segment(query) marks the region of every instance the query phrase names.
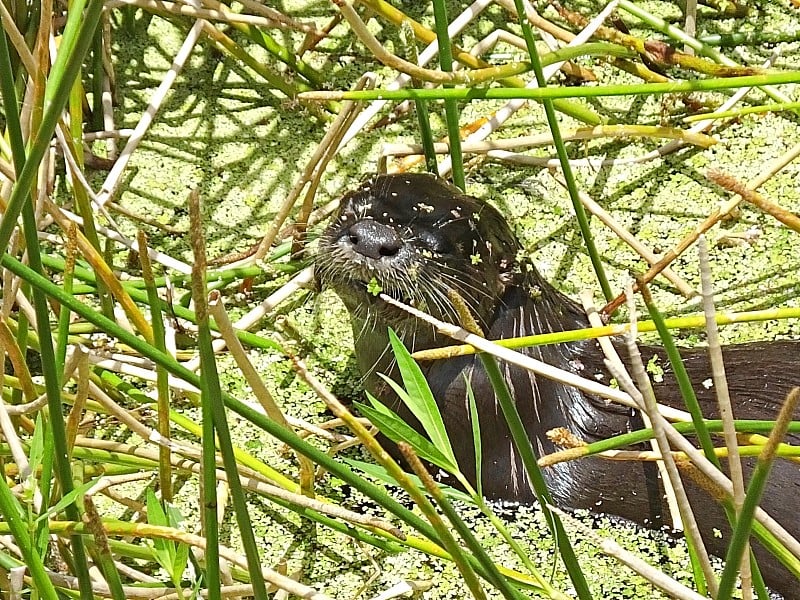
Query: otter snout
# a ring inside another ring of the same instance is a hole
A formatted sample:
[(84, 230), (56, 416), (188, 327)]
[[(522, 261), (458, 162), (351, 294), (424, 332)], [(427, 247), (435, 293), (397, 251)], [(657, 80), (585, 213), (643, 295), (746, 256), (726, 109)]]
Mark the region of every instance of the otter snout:
[(371, 259), (378, 260), (384, 257), (395, 257), (403, 247), (403, 241), (397, 234), (394, 228), (370, 219), (365, 219), (354, 224), (344, 232), (343, 239), (349, 243), (355, 252)]

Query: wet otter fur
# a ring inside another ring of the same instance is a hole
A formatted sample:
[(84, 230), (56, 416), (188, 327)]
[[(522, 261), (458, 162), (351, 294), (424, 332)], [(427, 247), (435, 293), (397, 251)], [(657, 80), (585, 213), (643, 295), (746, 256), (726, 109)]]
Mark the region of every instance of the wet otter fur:
[[(342, 198), (339, 215), (321, 238), (316, 268), (319, 282), (338, 293), (351, 314), (358, 363), (366, 378), (366, 386), (418, 429), (420, 424), (374, 374), (393, 371), (386, 328), (392, 327), (412, 351), (450, 344), (426, 324), (389, 305), (368, 291), (370, 284), (393, 297), (423, 309), (443, 321), (460, 322), (447, 296), (451, 287), (464, 298), (489, 340), (587, 327), (589, 323), (581, 308), (541, 278), (536, 269), (519, 258), (520, 245), (502, 215), (490, 206), (427, 174), (376, 175)], [(474, 453), (463, 374), (468, 376), (478, 402), (483, 458), (483, 492), (488, 498), (532, 502), (534, 496), (489, 382), (474, 355), (421, 365), (442, 413), (460, 468), (475, 481)], [(589, 443), (640, 427), (633, 411), (507, 364), (503, 372), (538, 455), (557, 450), (545, 432), (562, 426)], [(591, 458), (554, 465), (543, 472), (554, 501), (563, 508), (585, 508), (612, 514), (652, 526), (661, 526), (666, 510), (659, 480), (646, 476), (644, 464)], [(723, 351), (736, 419), (773, 419), (790, 388), (800, 385), (800, 341), (773, 341), (731, 346)], [(775, 463), (761, 506), (795, 537), (800, 536), (800, 517), (795, 500), (800, 494), (800, 466), (782, 459)], [(592, 340), (526, 349), (524, 354), (592, 379), (610, 381), (598, 344)], [(730, 529), (721, 509), (700, 489), (687, 481), (687, 490), (709, 551), (724, 557)], [(684, 349), (683, 356), (705, 415), (711, 419), (718, 415), (714, 391), (701, 384), (711, 376), (705, 351)], [(796, 577), (756, 544), (756, 550), (767, 585), (789, 598), (800, 598)], [(684, 408), (678, 388), (668, 368), (654, 392), (661, 403)], [(668, 365), (662, 348), (640, 347), (644, 361), (659, 355), (661, 365)], [(748, 476), (752, 461), (744, 466)], [(788, 436), (797, 444), (800, 436)]]

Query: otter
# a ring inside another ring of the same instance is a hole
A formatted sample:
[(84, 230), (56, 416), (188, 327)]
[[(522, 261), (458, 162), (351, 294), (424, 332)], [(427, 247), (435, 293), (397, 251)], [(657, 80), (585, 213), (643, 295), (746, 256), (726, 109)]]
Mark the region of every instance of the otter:
[[(521, 258), (521, 246), (503, 216), (491, 206), (428, 174), (376, 175), (342, 198), (338, 215), (321, 237), (316, 266), (318, 282), (339, 294), (351, 316), (357, 360), (367, 388), (418, 430), (421, 425), (375, 373), (384, 372), (395, 376), (387, 331), (391, 327), (411, 351), (451, 344), (428, 325), (375, 296), (376, 289), (453, 324), (461, 321), (448, 296), (452, 289), (462, 297), (489, 340), (588, 327), (587, 317), (578, 305), (543, 279), (534, 267)], [(469, 379), (477, 402), (482, 442), (482, 490), (488, 498), (531, 503), (535, 497), (489, 382), (475, 355), (421, 364), (441, 412), (460, 468), (475, 483), (474, 452), (464, 376)], [(637, 412), (508, 364), (503, 371), (529, 437), (540, 456), (558, 449), (545, 433), (561, 426), (588, 443), (642, 427)], [(548, 467), (542, 471), (553, 499), (560, 507), (609, 513), (653, 527), (661, 526), (666, 509), (657, 475), (644, 463), (587, 458)], [(800, 385), (800, 342), (789, 340), (734, 345), (723, 349), (734, 414), (738, 419), (773, 419), (790, 388)], [(800, 493), (800, 469), (796, 463), (780, 460), (775, 463), (761, 506), (795, 537), (800, 536), (800, 513), (793, 501)], [(531, 347), (524, 354), (588, 378), (610, 382), (601, 351), (595, 340)], [(709, 551), (724, 558), (729, 529), (723, 511), (690, 481), (686, 488)], [(683, 357), (705, 415), (715, 419), (718, 413), (713, 390), (701, 384), (711, 376), (705, 350), (684, 349)], [(796, 577), (756, 543), (755, 548), (767, 585), (789, 598), (798, 598)], [(684, 404), (669, 368), (655, 388), (656, 397), (664, 404), (682, 408)], [(669, 365), (660, 347), (640, 347), (644, 361), (658, 355), (662, 365)], [(748, 475), (752, 461), (744, 466)]]

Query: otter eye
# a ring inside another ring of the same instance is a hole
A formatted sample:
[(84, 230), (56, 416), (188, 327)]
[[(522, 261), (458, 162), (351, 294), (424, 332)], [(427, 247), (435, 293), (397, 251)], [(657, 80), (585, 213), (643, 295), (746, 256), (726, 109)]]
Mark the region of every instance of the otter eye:
[(340, 212), (338, 218), (338, 224), (345, 226), (354, 223), (357, 219), (357, 213), (355, 208), (352, 203), (348, 203), (340, 209)]
[(433, 253), (438, 254), (444, 254), (448, 253), (450, 249), (450, 245), (445, 238), (430, 231), (422, 231), (418, 234), (418, 238), (422, 244), (427, 249)]

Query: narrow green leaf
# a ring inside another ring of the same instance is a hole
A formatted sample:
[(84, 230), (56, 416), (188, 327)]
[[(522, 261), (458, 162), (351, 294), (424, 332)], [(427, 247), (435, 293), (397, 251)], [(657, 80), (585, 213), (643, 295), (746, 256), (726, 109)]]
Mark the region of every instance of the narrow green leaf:
[(480, 431), (480, 423), (477, 409), (477, 405), (473, 390), (469, 379), (465, 373), (464, 377), (467, 393), (475, 456), (476, 490), (478, 496), (483, 498), (482, 487), (482, 447)]
[(171, 568), (170, 574), (173, 581), (177, 587), (183, 576), (188, 564), (189, 556), (189, 545), (182, 543), (177, 543), (176, 551)]
[(152, 489), (148, 488), (146, 496), (146, 502), (148, 523), (152, 525), (168, 527), (169, 525), (166, 515), (160, 503), (156, 497)]
[[(441, 414), (427, 382), (421, 370), (416, 362), (394, 332), (390, 328), (389, 333), (390, 340), (410, 403), (404, 399), (408, 407), (420, 422), (436, 448), (453, 464), (457, 464)], [(387, 379), (392, 387), (396, 389), (391, 381)]]
[[(170, 574), (173, 581), (177, 587), (182, 578), (188, 563), (189, 555), (189, 546), (180, 542), (175, 542), (175, 553), (172, 562)], [(166, 516), (169, 526), (180, 530), (184, 519), (178, 507), (169, 502), (165, 502), (165, 508)]]
[[(396, 485), (396, 483), (390, 474), (382, 467), (373, 463), (369, 463), (351, 459), (342, 459), (346, 464), (371, 476), (387, 484)], [(442, 491), (445, 495), (452, 500), (470, 505), (475, 505), (474, 501), (469, 495), (462, 491), (447, 485), (439, 484)], [(424, 489), (423, 484), (416, 475), (408, 474), (409, 478), (421, 489)]]
[(35, 478), (43, 459), (44, 453), (44, 443), (45, 439), (44, 432), (45, 427), (43, 422), (41, 413), (37, 413), (35, 428), (31, 439), (28, 458), (31, 471), (31, 478)]
[[(365, 416), (385, 435), (395, 442), (403, 441), (410, 444), (419, 457), (451, 473), (459, 472), (456, 461), (451, 461), (445, 456), (426, 438), (415, 430), (389, 409), (384, 407), (385, 411), (375, 409), (360, 403), (354, 403), (357, 409)], [(375, 399), (371, 398), (372, 403), (378, 403)]]
[[(172, 568), (175, 558), (175, 545), (172, 541), (161, 538), (154, 538), (152, 539), (155, 556), (158, 564), (172, 576)], [(152, 489), (148, 488), (146, 496), (146, 506), (148, 523), (152, 525), (167, 527), (170, 525), (166, 515), (159, 501), (156, 497)]]
[(44, 520), (49, 518), (54, 515), (65, 510), (70, 505), (74, 503), (76, 499), (84, 495), (91, 487), (97, 483), (97, 479), (95, 478), (71, 490), (63, 496), (62, 496), (60, 500), (46, 511), (38, 516), (34, 523), (37, 525)]

